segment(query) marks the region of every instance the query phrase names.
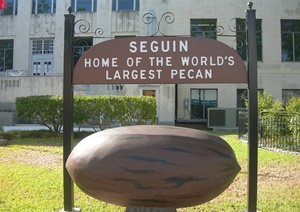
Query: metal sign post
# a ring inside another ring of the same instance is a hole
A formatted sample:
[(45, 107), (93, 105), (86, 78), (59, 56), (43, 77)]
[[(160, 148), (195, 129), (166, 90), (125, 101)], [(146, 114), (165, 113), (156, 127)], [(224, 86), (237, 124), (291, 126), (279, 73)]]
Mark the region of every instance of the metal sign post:
[(258, 161), (258, 117), (257, 82), (257, 53), (256, 30), (256, 10), (252, 10), (253, 2), (248, 3), (249, 8), (246, 12), (247, 31), (248, 51), (248, 98), (249, 102), (248, 113), (248, 144), (249, 148), (248, 151), (248, 187), (248, 212), (256, 212), (257, 204), (257, 183)]
[(74, 25), (75, 15), (71, 14), (71, 10), (72, 9), (68, 8), (69, 14), (65, 14), (65, 21), (64, 44), (64, 73), (63, 96), (63, 159), (64, 193), (64, 207), (63, 211), (73, 211), (74, 201), (74, 184), (65, 166), (67, 160), (73, 148), (73, 96), (72, 75), (74, 67), (73, 45), (74, 43)]

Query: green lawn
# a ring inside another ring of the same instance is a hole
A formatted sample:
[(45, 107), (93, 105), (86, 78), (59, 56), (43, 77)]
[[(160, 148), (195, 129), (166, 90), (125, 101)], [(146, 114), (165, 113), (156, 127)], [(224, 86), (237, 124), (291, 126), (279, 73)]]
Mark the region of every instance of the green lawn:
[[(0, 211), (27, 211), (57, 211), (63, 208), (63, 203), (62, 144), (62, 139), (53, 139), (42, 138), (38, 139), (22, 139), (9, 141), (9, 145), (4, 147), (0, 147)], [(292, 212), (300, 211), (300, 155), (274, 152), (266, 150), (259, 149), (258, 198), (258, 210), (263, 212), (268, 211)], [(248, 160), (247, 151), (247, 144), (239, 141), (236, 134), (227, 134), (222, 137), (233, 147), (240, 165), (242, 169), (231, 186), (225, 192), (215, 199), (205, 204), (195, 207), (178, 209), (178, 212), (211, 211), (241, 211), (247, 208), (247, 164)], [(79, 208), (83, 211), (98, 211), (111, 212), (124, 211), (124, 208), (111, 205), (94, 199), (81, 192), (75, 185), (74, 199), (75, 197), (75, 207)]]

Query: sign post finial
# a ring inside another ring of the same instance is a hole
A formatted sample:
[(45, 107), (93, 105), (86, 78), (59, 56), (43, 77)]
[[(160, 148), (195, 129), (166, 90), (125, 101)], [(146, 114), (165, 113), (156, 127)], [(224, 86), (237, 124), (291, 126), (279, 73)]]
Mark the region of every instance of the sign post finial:
[(72, 7), (68, 7), (68, 11), (70, 15), (72, 12)]
[(253, 2), (248, 2), (248, 4), (247, 4), (250, 10), (251, 10), (253, 6)]

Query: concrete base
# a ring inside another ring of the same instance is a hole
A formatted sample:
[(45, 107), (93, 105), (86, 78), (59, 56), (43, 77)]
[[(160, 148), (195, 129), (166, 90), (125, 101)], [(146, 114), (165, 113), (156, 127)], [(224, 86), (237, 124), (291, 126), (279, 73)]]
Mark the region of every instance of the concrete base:
[(16, 122), (17, 124), (16, 112), (10, 112), (0, 111), (0, 124), (8, 126), (13, 126)]
[(127, 207), (125, 211), (126, 212), (175, 212), (178, 211), (174, 208), (167, 208), (151, 207)]

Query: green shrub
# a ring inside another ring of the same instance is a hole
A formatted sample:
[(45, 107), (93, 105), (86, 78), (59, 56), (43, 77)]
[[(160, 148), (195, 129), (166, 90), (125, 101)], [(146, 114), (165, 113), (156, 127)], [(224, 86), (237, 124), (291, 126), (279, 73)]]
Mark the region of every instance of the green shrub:
[(283, 111), (282, 103), (278, 100), (276, 100), (266, 91), (264, 91), (263, 94), (259, 93), (258, 94), (258, 111), (261, 112), (266, 111), (268, 116), (269, 115), (270, 115), (278, 113), (279, 111)]
[[(280, 101), (276, 100), (266, 91), (265, 90), (262, 94), (258, 92), (258, 112), (260, 124), (260, 134), (262, 138), (266, 139), (271, 137), (276, 139), (280, 137), (283, 132), (285, 133), (288, 127), (285, 123), (284, 125), (279, 121), (282, 120), (282, 115), (287, 115), (282, 113), (284, 110)], [(246, 102), (246, 106), (248, 107), (248, 101), (244, 101)]]
[(78, 126), (78, 131), (80, 131), (80, 128), (82, 124), (87, 123), (88, 119), (88, 118), (85, 112), (86, 106), (86, 101), (87, 97), (82, 95), (75, 95), (73, 99), (73, 120)]
[[(92, 127), (97, 127), (101, 130), (103, 130), (115, 123), (119, 123), (120, 125), (125, 126), (134, 124), (138, 125), (147, 124), (154, 124), (156, 119), (156, 100), (154, 97), (140, 96), (84, 96), (84, 103), (83, 107), (81, 107), (84, 112), (85, 116), (82, 120), (86, 123)], [(74, 107), (77, 107), (76, 102), (76, 96), (74, 103)], [(76, 120), (75, 123), (80, 124)], [(82, 96), (78, 98), (83, 98)]]
[(262, 94), (258, 93), (258, 111), (260, 112), (259, 121), (260, 138), (263, 143), (274, 147), (289, 149), (299, 149), (300, 139), (300, 97), (292, 97), (287, 104), (285, 108), (282, 107), (281, 101), (275, 100), (269, 93), (265, 92)]
[[(46, 130), (32, 130), (28, 131), (20, 130), (12, 130), (5, 132), (1, 132), (0, 135), (1, 136), (5, 139), (10, 140), (22, 139), (31, 138), (48, 138), (52, 139), (57, 138), (63, 139), (63, 134), (61, 133), (57, 133), (52, 131)], [(74, 132), (73, 136), (75, 140), (76, 139), (82, 139), (92, 134), (94, 132), (88, 131), (81, 131), (79, 132)]]
[(287, 114), (284, 111), (282, 104), (279, 100), (276, 100), (267, 92), (265, 90), (263, 94), (258, 93), (258, 109), (261, 114), (260, 119), (261, 123), (261, 127), (260, 129), (262, 130), (261, 134), (263, 138), (272, 138), (274, 142), (281, 138), (284, 134), (289, 133), (288, 128), (288, 126), (286, 122), (282, 122), (282, 120), (285, 120)]
[(289, 116), (290, 114), (289, 127), (294, 136), (295, 141), (297, 139), (299, 143), (300, 141), (300, 123), (299, 125), (300, 119), (300, 96), (296, 96), (291, 98), (286, 106), (286, 111), (287, 109)]
[(89, 103), (87, 109), (86, 107), (87, 112), (89, 115), (89, 119), (88, 124), (91, 126), (98, 126), (100, 130), (104, 130), (105, 129), (114, 123), (116, 123), (118, 118), (122, 112), (119, 108), (121, 100), (124, 97), (116, 96), (93, 96), (88, 103)]
[(13, 130), (9, 131), (1, 133), (1, 136), (8, 140), (22, 139), (27, 138), (62, 138), (62, 135), (58, 133), (52, 132), (54, 131), (44, 130), (35, 130), (31, 131), (21, 130)]
[[(273, 113), (277, 113), (278, 111), (282, 111), (283, 109), (282, 104), (280, 101), (276, 100), (266, 91), (264, 91), (262, 95), (259, 91), (258, 94), (257, 98), (258, 109), (258, 113), (260, 113), (264, 111), (268, 112), (269, 115)], [(248, 99), (246, 98), (245, 100), (246, 108), (248, 108)]]
[(296, 96), (292, 97), (289, 101), (286, 106), (286, 110), (291, 114), (300, 113), (300, 96)]
[[(156, 100), (154, 97), (142, 96), (105, 96), (75, 95), (73, 105), (73, 120), (80, 128), (83, 124), (87, 124), (95, 129), (98, 128), (102, 131), (113, 124), (128, 125), (135, 124), (139, 125), (144, 124), (154, 124), (156, 119)], [(46, 126), (50, 131), (59, 132), (61, 131), (63, 123), (63, 96), (53, 96), (47, 95), (45, 96), (32, 96), (16, 98), (16, 109), (18, 117), (35, 120), (38, 124)]]
[[(152, 97), (148, 96), (140, 96), (136, 97), (130, 96), (125, 96), (124, 99), (125, 100), (121, 102), (122, 105), (118, 109), (124, 112), (119, 114), (121, 114), (118, 118), (119, 123), (124, 126), (135, 124), (137, 125), (154, 124), (156, 120), (156, 99)], [(135, 110), (130, 109), (133, 107)]]
[(15, 103), (17, 115), (19, 117), (23, 117), (29, 119), (35, 120), (39, 124), (45, 126), (51, 131), (57, 132), (61, 131), (62, 126), (63, 122), (63, 100), (62, 96), (42, 95), (44, 96), (35, 96), (21, 97), (17, 97)]

